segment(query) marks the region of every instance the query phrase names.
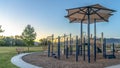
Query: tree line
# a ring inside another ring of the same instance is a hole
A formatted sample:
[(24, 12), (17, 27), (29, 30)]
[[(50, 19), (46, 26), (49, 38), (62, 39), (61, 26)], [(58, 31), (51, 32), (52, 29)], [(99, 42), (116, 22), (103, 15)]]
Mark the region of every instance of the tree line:
[(15, 36), (0, 36), (0, 46), (26, 46), (25, 42), (20, 38), (22, 37), (17, 35)]
[[(5, 36), (0, 36), (0, 46), (17, 46), (15, 45), (20, 46), (29, 46), (34, 45), (34, 41), (36, 38), (36, 33), (34, 29), (31, 25), (27, 25), (20, 36), (16, 35), (17, 36), (7, 36), (9, 37)], [(0, 25), (0, 33), (4, 32), (4, 29), (3, 31)]]
[[(36, 39), (36, 33), (34, 29), (34, 27), (32, 27), (32, 26), (28, 24), (24, 29), (22, 33), (20, 34), (22, 35), (8, 36), (0, 36), (0, 46), (29, 46), (27, 47), (32, 46), (33, 46), (35, 42), (34, 40)], [(39, 45), (47, 45), (48, 43), (47, 39), (43, 38), (44, 39), (40, 39), (39, 42), (36, 43)], [(4, 32), (6, 30), (2, 30), (1, 26), (2, 27), (1, 25), (0, 27), (0, 33)], [(50, 41), (49, 40), (49, 42), (50, 42)]]

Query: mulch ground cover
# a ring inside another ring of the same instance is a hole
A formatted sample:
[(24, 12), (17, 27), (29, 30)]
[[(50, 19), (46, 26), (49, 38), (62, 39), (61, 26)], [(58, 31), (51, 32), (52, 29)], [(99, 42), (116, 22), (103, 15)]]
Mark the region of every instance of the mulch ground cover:
[(83, 57), (84, 56), (79, 56), (79, 59), (77, 63), (75, 60), (75, 55), (72, 55), (67, 58), (69, 59), (66, 59), (66, 58), (63, 54), (60, 58), (60, 60), (56, 58), (50, 57), (47, 56), (47, 53), (32, 53), (34, 54), (30, 54), (22, 57), (22, 58), (24, 61), (34, 65), (39, 66), (45, 68), (103, 68), (109, 66), (120, 64), (120, 53), (116, 53), (115, 56), (116, 54), (116, 59), (104, 59), (102, 56), (102, 54), (97, 54), (97, 58), (96, 63), (93, 59), (93, 55), (91, 55), (91, 63), (88, 63), (87, 60), (87, 56), (86, 54), (86, 59), (84, 62)]

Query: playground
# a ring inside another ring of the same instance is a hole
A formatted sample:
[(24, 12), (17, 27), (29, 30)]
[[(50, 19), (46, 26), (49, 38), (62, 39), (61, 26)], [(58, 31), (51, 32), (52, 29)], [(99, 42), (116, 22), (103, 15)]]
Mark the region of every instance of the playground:
[[(119, 45), (113, 42), (114, 43), (107, 43), (107, 39), (103, 39), (103, 33), (101, 33), (101, 38), (97, 38), (96, 41), (96, 61), (93, 59), (95, 59), (94, 56), (94, 49), (93, 45), (94, 45), (93, 39), (91, 36), (90, 41), (91, 39), (90, 46), (91, 44), (90, 49), (90, 53), (91, 51), (90, 58), (90, 63), (88, 62), (88, 58), (87, 51), (88, 53), (87, 45), (86, 41), (87, 43), (87, 41), (85, 36), (83, 34), (84, 38), (82, 40), (82, 48), (78, 47), (80, 46), (80, 37), (78, 36), (72, 36), (72, 34), (63, 34), (63, 36), (58, 36), (56, 39), (52, 33), (52, 35), (47, 37), (48, 44), (47, 51), (45, 51), (41, 53), (35, 53), (24, 56), (22, 58), (25, 62), (38, 66), (45, 68), (102, 68), (114, 65), (120, 64), (120, 54), (119, 49), (120, 51)], [(79, 50), (76, 49), (80, 48), (79, 49)], [(117, 45), (119, 46), (116, 46)]]
[[(57, 36), (53, 34), (49, 36), (46, 37), (47, 44), (47, 50), (41, 53), (33, 53), (22, 57), (22, 58), (24, 61), (34, 65), (39, 66), (45, 68), (101, 68), (108, 67), (108, 66), (120, 64), (120, 48), (118, 42), (111, 41), (111, 43), (106, 42), (109, 40), (105, 37), (104, 38), (104, 34), (102, 31), (100, 35), (102, 37), (97, 37), (96, 32), (96, 23), (101, 22), (108, 22), (109, 17), (113, 15), (112, 13), (117, 11), (110, 9), (109, 9), (98, 4), (94, 4), (96, 5), (93, 5), (81, 7), (69, 9), (66, 9), (68, 13), (65, 17), (69, 19), (70, 23), (80, 23), (80, 35), (78, 32), (78, 35), (66, 34), (61, 35)], [(94, 24), (94, 34), (91, 34), (90, 31), (90, 25), (93, 24)], [(86, 24), (87, 26), (87, 30), (85, 31), (83, 31), (83, 24)], [(83, 34), (86, 33), (88, 34)]]
[[(25, 62), (38, 66), (45, 68), (54, 68), (52, 67), (59, 68), (102, 68), (114, 65), (120, 64), (120, 56), (119, 47), (115, 46), (118, 44), (113, 44), (114, 42), (111, 44), (109, 42), (109, 44), (104, 40), (103, 39), (103, 33), (101, 33), (101, 37), (99, 40), (97, 37), (96, 44), (97, 45), (96, 52), (96, 62), (94, 59), (94, 47), (92, 46), (93, 44), (93, 39), (91, 36), (91, 40), (90, 45), (91, 43), (90, 52), (91, 50), (90, 59), (90, 63), (88, 63), (87, 46), (87, 39), (86, 41), (84, 37), (83, 39), (82, 42), (83, 40), (82, 50), (79, 50), (79, 55), (77, 51), (79, 44), (80, 46), (80, 38), (77, 36), (72, 36), (72, 34), (67, 34), (69, 35), (63, 34), (63, 36), (58, 36), (58, 38), (55, 38), (53, 34), (52, 35), (47, 37), (48, 41), (48, 44), (47, 51), (40, 53), (35, 53), (24, 56), (22, 58)], [(103, 49), (102, 48), (101, 46), (107, 47)], [(76, 57), (76, 55), (77, 54), (80, 56)], [(105, 51), (104, 53), (102, 52)]]

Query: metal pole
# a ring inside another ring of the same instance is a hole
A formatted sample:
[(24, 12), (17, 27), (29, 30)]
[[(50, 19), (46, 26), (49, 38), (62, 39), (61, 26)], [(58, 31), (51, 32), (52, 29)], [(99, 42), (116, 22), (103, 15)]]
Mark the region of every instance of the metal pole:
[[(105, 59), (105, 43), (103, 43), (103, 56)], [(105, 41), (104, 40), (104, 42), (105, 42)]]
[(114, 42), (113, 44), (113, 56), (115, 51), (114, 46)]
[(66, 48), (66, 58), (68, 58), (68, 39), (67, 37)]
[(96, 61), (96, 18), (94, 21), (94, 61)]
[(105, 59), (106, 57), (106, 39), (104, 38), (103, 50), (103, 55)]
[(78, 56), (80, 53), (80, 45), (78, 45)]
[(52, 57), (53, 55), (53, 46), (54, 34), (52, 34)]
[(65, 33), (64, 35), (64, 56), (66, 51), (65, 44)]
[(70, 35), (70, 55), (72, 55), (72, 45), (71, 34)]
[(106, 37), (105, 40), (105, 59), (106, 57), (106, 46), (107, 48), (106, 43)]
[(60, 37), (58, 35), (58, 59), (60, 59)]
[(81, 20), (81, 38), (80, 45), (81, 43), (80, 48), (81, 46), (80, 50), (80, 54), (82, 57), (82, 36), (83, 32), (82, 25), (83, 27), (83, 22)]
[(50, 43), (48, 41), (48, 57), (50, 57)]
[(84, 43), (83, 41), (84, 45), (84, 53), (83, 51), (84, 55), (83, 53), (84, 57), (83, 58), (85, 62), (85, 36), (84, 38)]
[(104, 56), (104, 44), (103, 35), (103, 31), (101, 34), (101, 43), (103, 56)]
[(87, 10), (88, 22), (88, 61), (90, 64), (90, 8), (88, 6)]
[(78, 36), (76, 36), (76, 63), (78, 60)]

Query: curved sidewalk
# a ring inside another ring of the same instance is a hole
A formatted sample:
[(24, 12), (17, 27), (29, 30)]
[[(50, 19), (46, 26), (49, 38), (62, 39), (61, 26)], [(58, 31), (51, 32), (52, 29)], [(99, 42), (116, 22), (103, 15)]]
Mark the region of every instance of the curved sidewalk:
[[(30, 53), (25, 53), (21, 54), (14, 56), (11, 60), (12, 63), (17, 66), (21, 68), (41, 68), (43, 67), (39, 67), (28, 63), (23, 61), (22, 58), (22, 56), (24, 56), (28, 54), (32, 54)], [(106, 67), (104, 68), (120, 68), (120, 65), (115, 65)]]
[(31, 54), (29, 53), (25, 53), (21, 54), (14, 56), (11, 60), (12, 63), (17, 66), (21, 68), (41, 68), (43, 67), (39, 67), (28, 63), (23, 61), (22, 58), (22, 56), (24, 56), (28, 54)]
[(120, 68), (120, 65), (115, 65), (106, 67), (104, 68)]

